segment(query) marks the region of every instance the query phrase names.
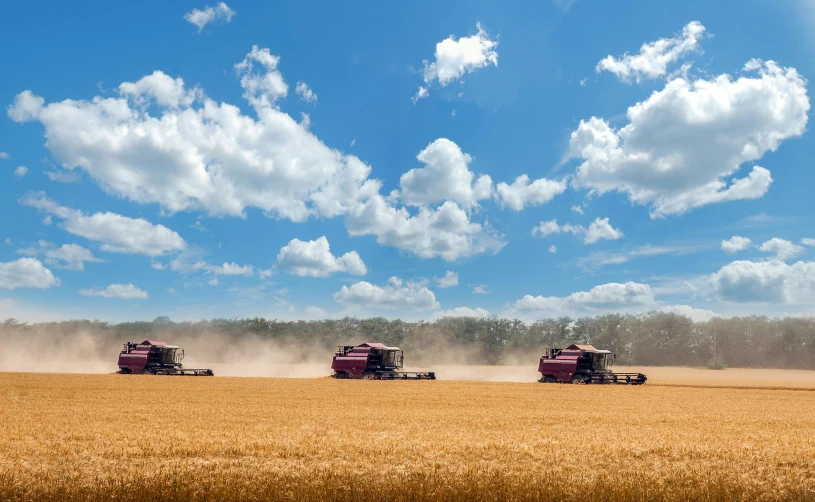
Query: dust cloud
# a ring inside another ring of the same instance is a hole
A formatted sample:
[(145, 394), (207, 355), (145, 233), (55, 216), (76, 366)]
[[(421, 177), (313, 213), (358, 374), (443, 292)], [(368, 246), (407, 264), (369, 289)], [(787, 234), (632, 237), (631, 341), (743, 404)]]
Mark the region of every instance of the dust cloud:
[[(203, 331), (192, 334), (165, 332), (123, 335), (91, 329), (81, 323), (73, 324), (69, 322), (26, 326), (11, 326), (0, 324), (0, 372), (91, 373), (101, 374), (118, 372), (117, 360), (124, 341), (139, 342), (147, 338), (161, 340), (185, 348), (184, 368), (211, 368), (216, 376), (253, 377), (318, 378), (331, 376), (331, 360), (335, 349), (334, 340), (321, 343), (272, 340), (251, 333), (229, 334)], [(434, 371), (438, 380), (462, 380), (492, 382), (535, 382), (541, 377), (537, 371), (539, 354), (533, 351), (505, 356), (497, 360), (487, 361), (474, 349), (438, 336), (421, 341), (422, 351), (405, 351), (405, 371)], [(803, 370), (759, 369), (739, 369), (713, 370), (685, 367), (620, 367), (614, 370), (641, 372), (648, 376), (648, 386), (738, 387), (804, 389), (815, 389), (815, 372)]]
[[(212, 332), (200, 332), (193, 334), (163, 332), (121, 336), (67, 323), (30, 326), (7, 326), (0, 324), (0, 342), (5, 349), (0, 352), (0, 372), (93, 373), (101, 374), (118, 372), (117, 360), (124, 341), (139, 342), (145, 339), (162, 340), (185, 349), (184, 368), (211, 368), (217, 376), (255, 377), (319, 378), (332, 375), (331, 362), (336, 346), (286, 341), (271, 340), (249, 333), (236, 335)], [(537, 378), (537, 356), (505, 357), (496, 364), (486, 364), (475, 349), (457, 344), (440, 336), (427, 341), (428, 351), (419, 354), (405, 353), (406, 371), (435, 371), (439, 380), (464, 380), (506, 382), (534, 382)]]
[(111, 373), (117, 371), (116, 361), (117, 355), (107, 356), (99, 338), (92, 333), (82, 331), (73, 333), (69, 336), (59, 336), (61, 333), (41, 332), (31, 333), (10, 329), (0, 329), (0, 344), (3, 348), (0, 352), (0, 372), (42, 372), (65, 373)]
[(275, 341), (262, 338), (255, 335), (244, 335), (237, 338), (228, 337), (221, 334), (207, 333), (188, 340), (181, 337), (171, 343), (185, 348), (184, 367), (195, 368), (211, 368), (217, 376), (313, 378), (332, 375), (331, 362), (336, 347)]
[(185, 349), (184, 368), (212, 368), (216, 376), (286, 377), (301, 378), (328, 376), (332, 373), (329, 366), (335, 347), (272, 341), (250, 334), (235, 337), (214, 333), (202, 333), (192, 336), (173, 333), (153, 333), (128, 339), (117, 340), (92, 330), (64, 330), (58, 328), (26, 330), (0, 327), (0, 343), (4, 348), (0, 353), (0, 372), (91, 373), (114, 373), (118, 371), (117, 360), (124, 341), (140, 342), (146, 339), (162, 340)]
[(448, 339), (440, 331), (433, 342), (433, 349), (419, 357), (416, 365), (412, 366), (410, 354), (405, 353), (405, 366), (407, 371), (434, 371), (438, 380), (482, 381), (497, 382), (536, 382), (540, 377), (537, 371), (541, 352), (519, 353), (508, 353), (497, 359), (486, 361), (482, 350), (476, 347), (467, 346)]

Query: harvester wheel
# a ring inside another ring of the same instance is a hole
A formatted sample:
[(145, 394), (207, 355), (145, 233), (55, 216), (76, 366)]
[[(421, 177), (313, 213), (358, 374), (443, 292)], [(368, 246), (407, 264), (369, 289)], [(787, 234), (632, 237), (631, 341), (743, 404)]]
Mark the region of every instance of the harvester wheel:
[(374, 373), (367, 371), (363, 373), (362, 378), (362, 379), (369, 380), (373, 380), (376, 378), (375, 377)]
[(545, 376), (542, 381), (544, 382), (542, 383), (553, 383), (557, 382), (557, 379), (553, 376)]
[(572, 378), (570, 382), (572, 384), (584, 384), (585, 382), (585, 376), (581, 374), (575, 374)]

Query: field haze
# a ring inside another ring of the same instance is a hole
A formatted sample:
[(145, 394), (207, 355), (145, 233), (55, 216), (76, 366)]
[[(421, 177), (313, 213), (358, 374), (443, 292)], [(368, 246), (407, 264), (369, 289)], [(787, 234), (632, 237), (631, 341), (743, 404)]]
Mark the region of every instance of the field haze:
[(531, 383), (456, 381), (339, 381), (328, 377), (295, 379), (0, 373), (0, 500), (652, 500), (814, 500), (815, 491), (815, 384), (795, 390), (645, 386), (583, 386)]

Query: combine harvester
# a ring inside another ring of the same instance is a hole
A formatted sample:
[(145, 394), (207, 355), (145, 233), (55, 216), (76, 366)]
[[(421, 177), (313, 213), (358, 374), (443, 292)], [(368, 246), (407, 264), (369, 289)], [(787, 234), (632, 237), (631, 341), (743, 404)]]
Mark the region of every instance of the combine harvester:
[(192, 369), (184, 368), (181, 362), (184, 357), (184, 350), (177, 346), (169, 345), (164, 341), (146, 340), (139, 344), (128, 342), (124, 344), (124, 349), (120, 352), (118, 360), (119, 374), (141, 374), (187, 376), (214, 376), (212, 369)]
[(610, 370), (616, 357), (609, 350), (599, 350), (591, 345), (584, 345), (574, 344), (564, 349), (549, 348), (541, 358), (538, 371), (543, 375), (539, 382), (550, 383), (596, 384), (620, 384), (639, 385), (644, 384), (647, 379), (645, 375), (640, 373), (615, 373)]
[(332, 360), (333, 377), (341, 379), (398, 380), (436, 380), (435, 372), (410, 372), (400, 371), (403, 366), (403, 351), (397, 347), (389, 347), (379, 342), (370, 342), (355, 346), (339, 346)]

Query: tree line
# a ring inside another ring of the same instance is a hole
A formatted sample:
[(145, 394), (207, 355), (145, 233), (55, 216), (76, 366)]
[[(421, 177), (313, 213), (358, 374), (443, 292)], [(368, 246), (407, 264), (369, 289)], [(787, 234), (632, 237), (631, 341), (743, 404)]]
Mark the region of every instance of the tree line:
[(266, 340), (326, 351), (340, 345), (377, 341), (403, 348), (408, 362), (480, 364), (528, 363), (529, 359), (536, 359), (547, 347), (564, 347), (572, 343), (584, 343), (615, 352), (618, 364), (633, 365), (815, 369), (815, 317), (770, 318), (763, 316), (736, 317), (698, 322), (677, 314), (657, 311), (640, 315), (609, 314), (591, 317), (544, 319), (526, 323), (519, 320), (494, 317), (476, 318), (443, 318), (430, 322), (351, 317), (314, 321), (287, 321), (259, 318), (219, 318), (194, 322), (176, 322), (164, 316), (151, 321), (112, 323), (84, 320), (28, 324), (9, 319), (0, 325), (0, 335), (7, 341), (20, 337), (49, 336), (64, 344), (91, 332), (99, 343), (113, 347), (125, 342), (158, 337), (172, 343), (174, 339), (193, 340), (205, 333), (227, 341)]

